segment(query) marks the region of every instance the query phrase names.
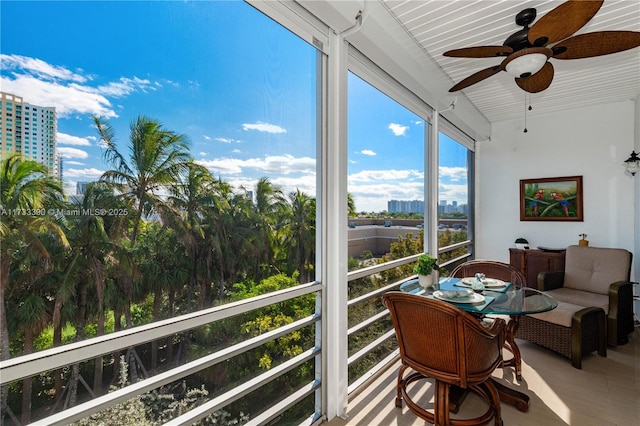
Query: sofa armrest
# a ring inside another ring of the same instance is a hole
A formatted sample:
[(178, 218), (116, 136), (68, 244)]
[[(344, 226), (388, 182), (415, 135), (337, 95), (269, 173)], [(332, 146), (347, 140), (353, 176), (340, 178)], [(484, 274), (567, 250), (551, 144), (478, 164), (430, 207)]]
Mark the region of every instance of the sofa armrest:
[(545, 272), (541, 272), (538, 274), (537, 281), (538, 290), (542, 291), (546, 291), (555, 289), (563, 287), (564, 279), (564, 271), (547, 271)]
[(608, 325), (608, 336), (609, 344), (613, 346), (620, 344), (626, 343), (627, 339), (627, 335), (633, 331), (633, 283), (629, 281), (618, 281), (610, 285), (609, 290), (609, 308), (607, 317)]

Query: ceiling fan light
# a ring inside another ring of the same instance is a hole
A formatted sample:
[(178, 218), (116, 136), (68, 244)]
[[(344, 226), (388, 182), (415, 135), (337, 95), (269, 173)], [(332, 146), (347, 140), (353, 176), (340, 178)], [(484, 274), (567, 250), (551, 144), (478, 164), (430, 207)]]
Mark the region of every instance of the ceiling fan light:
[(518, 78), (535, 74), (545, 65), (548, 56), (542, 53), (530, 53), (513, 59), (506, 64), (506, 71), (511, 75)]

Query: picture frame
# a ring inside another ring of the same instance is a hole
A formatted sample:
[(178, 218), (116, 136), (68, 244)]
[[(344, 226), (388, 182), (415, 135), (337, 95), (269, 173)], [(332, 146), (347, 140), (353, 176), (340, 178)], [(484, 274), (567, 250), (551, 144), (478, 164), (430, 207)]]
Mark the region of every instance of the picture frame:
[(567, 176), (565, 177), (558, 177), (527, 179), (520, 180), (520, 221), (562, 221), (579, 222), (583, 221), (583, 195), (582, 176)]

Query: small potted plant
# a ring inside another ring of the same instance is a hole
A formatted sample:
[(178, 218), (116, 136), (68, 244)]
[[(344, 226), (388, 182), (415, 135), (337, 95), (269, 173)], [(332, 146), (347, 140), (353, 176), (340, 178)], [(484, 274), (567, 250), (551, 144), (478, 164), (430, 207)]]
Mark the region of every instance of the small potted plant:
[(435, 280), (435, 275), (434, 271), (438, 271), (439, 267), (437, 264), (437, 259), (433, 257), (428, 254), (424, 253), (419, 256), (412, 272), (417, 273), (419, 282), (422, 287), (428, 287), (432, 286)]

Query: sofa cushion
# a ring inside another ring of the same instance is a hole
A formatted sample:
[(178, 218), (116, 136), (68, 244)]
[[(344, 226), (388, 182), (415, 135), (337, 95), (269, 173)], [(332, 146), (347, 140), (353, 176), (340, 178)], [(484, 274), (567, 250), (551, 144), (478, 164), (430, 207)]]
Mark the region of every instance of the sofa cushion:
[(570, 328), (572, 324), (572, 317), (577, 311), (582, 310), (584, 306), (577, 305), (560, 301), (559, 300), (557, 308), (550, 311), (534, 314), (528, 314), (528, 316), (551, 323)]
[[(564, 279), (564, 287), (579, 290), (584, 290), (593, 293), (608, 294), (610, 284), (620, 281), (628, 281), (630, 268), (631, 257), (628, 250), (612, 248), (602, 248), (572, 245), (567, 248)], [(588, 306), (600, 306), (598, 305), (584, 305)]]
[(608, 294), (592, 293), (592, 292), (577, 290), (570, 288), (560, 288), (544, 292), (551, 296), (560, 302), (563, 302), (578, 305), (582, 307), (598, 307), (603, 309), (606, 315), (608, 314), (609, 304), (609, 298)]

